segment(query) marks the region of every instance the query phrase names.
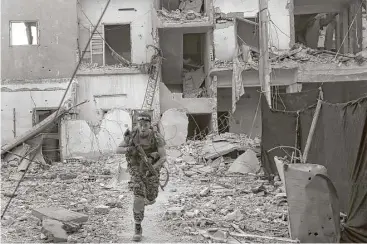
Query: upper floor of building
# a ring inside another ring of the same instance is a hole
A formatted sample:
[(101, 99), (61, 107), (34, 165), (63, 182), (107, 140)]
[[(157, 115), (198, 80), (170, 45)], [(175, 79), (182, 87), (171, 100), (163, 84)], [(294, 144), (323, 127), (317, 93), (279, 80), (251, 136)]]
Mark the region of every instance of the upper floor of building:
[[(141, 65), (149, 63), (154, 52), (154, 48), (146, 48), (150, 45), (159, 46), (166, 51), (171, 59), (164, 62), (171, 63), (175, 57), (180, 59), (184, 50), (204, 50), (203, 55), (209, 56), (214, 63), (231, 63), (234, 57), (238, 56), (236, 49), (246, 46), (256, 55), (259, 51), (259, 39), (258, 0), (116, 0), (112, 0), (92, 38), (89, 46), (85, 49), (93, 30), (108, 0), (37, 0), (33, 1), (23, 0), (6, 0), (2, 2), (1, 41), (2, 80), (30, 80), (71, 77), (77, 63), (85, 51), (81, 70), (97, 70), (101, 66), (123, 69), (127, 67), (124, 72), (141, 72)], [(271, 50), (271, 59), (283, 51), (289, 51), (297, 42), (314, 49), (325, 49), (330, 52), (349, 53), (356, 53), (366, 47), (366, 38), (362, 26), (366, 27), (365, 10), (365, 1), (359, 0), (269, 0), (267, 9), (269, 20), (269, 46)], [(205, 33), (205, 41), (195, 41), (196, 48), (191, 48), (190, 39), (189, 33)], [(171, 44), (166, 40), (158, 40), (169, 36), (177, 41)], [(181, 60), (178, 64), (182, 66), (185, 61)], [(109, 74), (109, 68), (102, 71)], [(205, 45), (203, 48), (196, 45)]]

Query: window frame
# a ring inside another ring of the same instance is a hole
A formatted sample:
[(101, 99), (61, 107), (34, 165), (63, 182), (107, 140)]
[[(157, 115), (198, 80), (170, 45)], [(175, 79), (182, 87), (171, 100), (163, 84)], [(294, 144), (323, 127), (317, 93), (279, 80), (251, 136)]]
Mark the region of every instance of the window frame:
[[(23, 47), (27, 46), (30, 47), (36, 47), (40, 46), (40, 33), (39, 29), (40, 23), (39, 25), (39, 20), (10, 20), (9, 23), (9, 46), (12, 47), (18, 47), (16, 46)], [(12, 23), (26, 23), (28, 22), (35, 22), (36, 24), (37, 40), (37, 44), (32, 44), (14, 45), (12, 43)]]
[(132, 38), (132, 22), (105, 22), (101, 23), (101, 25), (103, 28), (103, 39), (104, 37), (103, 43), (104, 41), (103, 50), (103, 63), (104, 67), (106, 64), (106, 59), (105, 55), (106, 51), (105, 44), (106, 35), (105, 30), (106, 26), (121, 25), (129, 25), (130, 27), (129, 37), (131, 46), (130, 47), (130, 52), (131, 58), (130, 62), (132, 62), (133, 53)]

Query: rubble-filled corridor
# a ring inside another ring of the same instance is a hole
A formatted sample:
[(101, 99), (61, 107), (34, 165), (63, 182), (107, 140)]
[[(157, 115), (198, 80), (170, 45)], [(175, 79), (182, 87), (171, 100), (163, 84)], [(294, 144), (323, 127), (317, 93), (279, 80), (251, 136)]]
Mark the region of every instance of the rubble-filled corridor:
[[(222, 134), (221, 145), (215, 143), (216, 139), (212, 138), (205, 141), (192, 141), (182, 146), (167, 150), (170, 180), (165, 190), (160, 192), (156, 204), (147, 207), (146, 218), (143, 223), (143, 242), (205, 242), (209, 241), (234, 243), (240, 240), (276, 242), (288, 241), (288, 227), (285, 194), (279, 178), (270, 183), (262, 176), (259, 162), (254, 151), (258, 151), (259, 142), (232, 134)], [(79, 157), (54, 164), (48, 169), (43, 169), (39, 164), (32, 164), (11, 203), (2, 221), (2, 242), (43, 242), (49, 240), (75, 242), (130, 242), (133, 231), (132, 204), (132, 196), (127, 187), (128, 174), (123, 169), (120, 178), (120, 183), (110, 190), (106, 187), (116, 171), (119, 164), (122, 169), (126, 168), (124, 156), (112, 155), (90, 160)], [(2, 183), (1, 188), (3, 197), (2, 212), (5, 204), (10, 198), (16, 183), (11, 177), (19, 171), (15, 162), (11, 162), (1, 171)], [(251, 148), (240, 156), (238, 162), (244, 159), (250, 163), (246, 167), (233, 160), (246, 148)], [(56, 223), (50, 223), (42, 220), (44, 216), (55, 219)], [(247, 146), (237, 151), (235, 146), (243, 143)], [(216, 147), (225, 147), (226, 151)], [(60, 222), (60, 226), (54, 225)], [(271, 239), (265, 239), (268, 235)]]

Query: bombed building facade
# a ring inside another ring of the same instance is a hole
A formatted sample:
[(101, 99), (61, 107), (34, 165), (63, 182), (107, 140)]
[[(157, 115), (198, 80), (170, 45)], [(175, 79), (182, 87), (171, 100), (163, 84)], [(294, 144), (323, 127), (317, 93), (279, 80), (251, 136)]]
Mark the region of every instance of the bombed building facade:
[[(140, 110), (150, 110), (168, 144), (174, 145), (182, 143), (187, 139), (201, 139), (209, 133), (244, 133), (253, 137), (261, 134), (259, 59), (259, 45), (258, 0), (252, 0), (190, 0), (186, 1), (172, 0), (111, 1), (99, 25), (95, 27), (107, 1), (89, 0), (62, 1), (56, 0), (54, 4), (40, 0), (30, 4), (25, 0), (15, 0), (3, 3), (2, 26), (2, 145), (29, 130), (56, 110), (72, 78), (72, 83), (64, 99), (74, 108), (55, 126), (45, 133), (45, 157), (55, 160), (60, 158), (81, 155), (96, 155), (114, 150), (121, 140), (125, 130), (133, 126), (135, 113)], [(298, 92), (316, 87), (318, 83), (329, 82), (338, 85), (347, 82), (357, 83), (367, 81), (367, 65), (361, 61), (366, 55), (366, 12), (365, 1), (334, 0), (329, 5), (320, 1), (292, 0), (269, 1), (269, 41), (271, 65), (271, 83), (273, 94), (282, 93)], [(81, 58), (81, 64), (74, 78), (73, 72)], [(93, 34), (85, 53), (82, 52)], [(24, 6), (20, 12), (18, 6)], [(341, 85), (340, 94), (344, 93)]]

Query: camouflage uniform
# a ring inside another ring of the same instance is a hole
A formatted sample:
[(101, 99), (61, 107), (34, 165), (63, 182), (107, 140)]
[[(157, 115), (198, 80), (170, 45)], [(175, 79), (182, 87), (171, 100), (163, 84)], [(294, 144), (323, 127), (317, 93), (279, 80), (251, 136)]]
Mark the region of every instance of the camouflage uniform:
[[(157, 198), (159, 190), (159, 168), (158, 173), (158, 177), (151, 174), (146, 176), (147, 172), (150, 172), (144, 162), (143, 163), (138, 154), (136, 152), (127, 154), (128, 166), (128, 170), (131, 177), (129, 182), (129, 186), (130, 190), (134, 192), (134, 204), (133, 211), (135, 223), (141, 223), (144, 217), (145, 199), (149, 201), (153, 201)], [(135, 130), (131, 139), (137, 145), (141, 145), (147, 156), (148, 156), (152, 153), (156, 153), (158, 148), (159, 147), (163, 147), (165, 143), (163, 138), (158, 132), (151, 130), (149, 134), (146, 138), (139, 137), (139, 132)]]

